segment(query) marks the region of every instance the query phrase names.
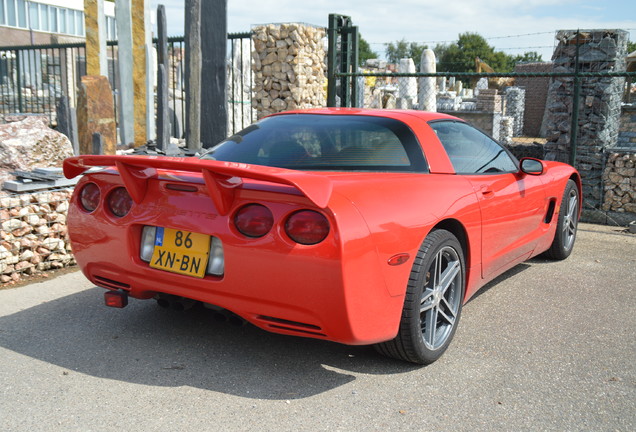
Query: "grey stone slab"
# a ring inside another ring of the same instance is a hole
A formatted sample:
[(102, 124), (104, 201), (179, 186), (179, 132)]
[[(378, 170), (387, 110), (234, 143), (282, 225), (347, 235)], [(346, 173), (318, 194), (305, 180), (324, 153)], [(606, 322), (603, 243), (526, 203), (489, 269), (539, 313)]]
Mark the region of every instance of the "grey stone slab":
[(10, 180), (4, 182), (3, 189), (14, 192), (27, 192), (31, 191), (64, 187), (74, 186), (80, 178), (76, 177), (77, 178), (69, 179), (64, 178), (53, 181), (40, 181), (36, 182), (30, 181)]
[(207, 0), (201, 2), (201, 13), (205, 18), (205, 25), (201, 25), (201, 66), (206, 74), (206, 79), (201, 81), (201, 141), (204, 147), (210, 148), (227, 137), (227, 120), (228, 116), (227, 109), (226, 83), (227, 31), (227, 0)]
[(201, 59), (201, 0), (186, 0), (185, 5), (185, 13), (186, 73), (186, 144), (188, 148), (195, 151), (201, 148), (201, 70), (202, 66)]
[(118, 64), (120, 84), (119, 93), (119, 128), (121, 144), (128, 144), (134, 142), (134, 101), (133, 78), (133, 50), (132, 29), (131, 0), (116, 0), (116, 16), (118, 40)]

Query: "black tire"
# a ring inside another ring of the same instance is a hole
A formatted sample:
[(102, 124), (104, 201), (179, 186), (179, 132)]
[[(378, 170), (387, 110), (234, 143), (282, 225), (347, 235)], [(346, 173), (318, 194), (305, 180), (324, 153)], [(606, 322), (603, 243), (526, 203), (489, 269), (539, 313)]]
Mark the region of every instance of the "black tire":
[(414, 261), (406, 291), (405, 300), (398, 333), (395, 339), (374, 345), (377, 351), (385, 356), (420, 364), (429, 364), (435, 361), (445, 352), (453, 337), (459, 322), (465, 291), (465, 264), (463, 250), (457, 238), (448, 231), (439, 229), (431, 232), (423, 242)]
[(554, 238), (550, 248), (546, 251), (545, 255), (550, 258), (556, 260), (562, 260), (567, 258), (572, 252), (576, 237), (579, 214), (579, 191), (576, 183), (572, 180), (568, 180), (563, 195), (559, 211), (557, 226)]

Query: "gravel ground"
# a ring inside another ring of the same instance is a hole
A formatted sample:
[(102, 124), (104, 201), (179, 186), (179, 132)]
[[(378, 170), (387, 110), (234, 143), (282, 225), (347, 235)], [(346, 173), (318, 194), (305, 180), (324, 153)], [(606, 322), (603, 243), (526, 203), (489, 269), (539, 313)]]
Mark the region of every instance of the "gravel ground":
[(78, 271), (24, 286), (0, 291), (0, 430), (5, 431), (191, 431), (221, 430), (298, 431), (371, 431), (398, 430), (636, 431), (636, 235), (622, 233), (613, 228), (582, 224), (573, 255), (568, 260), (556, 263), (538, 259), (519, 265), (480, 291), (464, 308), (462, 321), (450, 349), (437, 363), (423, 368), (383, 358), (367, 347), (351, 347), (320, 341), (270, 334), (250, 326), (238, 327), (215, 321), (207, 309), (179, 313), (158, 308), (153, 301), (134, 301), (122, 311), (102, 306), (102, 289), (92, 286)]

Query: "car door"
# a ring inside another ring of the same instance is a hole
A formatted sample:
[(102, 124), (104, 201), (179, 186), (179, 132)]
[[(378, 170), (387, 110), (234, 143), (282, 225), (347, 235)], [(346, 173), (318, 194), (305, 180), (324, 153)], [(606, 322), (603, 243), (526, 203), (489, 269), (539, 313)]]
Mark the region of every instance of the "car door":
[(547, 203), (540, 176), (527, 175), (519, 172), (517, 161), (501, 145), (485, 134), (466, 123), (455, 121), (442, 121), (430, 123), (447, 152), (457, 175), (467, 176), (477, 196), (480, 205), (482, 234), (482, 277), (488, 279), (515, 264), (528, 258), (534, 249), (544, 217)]

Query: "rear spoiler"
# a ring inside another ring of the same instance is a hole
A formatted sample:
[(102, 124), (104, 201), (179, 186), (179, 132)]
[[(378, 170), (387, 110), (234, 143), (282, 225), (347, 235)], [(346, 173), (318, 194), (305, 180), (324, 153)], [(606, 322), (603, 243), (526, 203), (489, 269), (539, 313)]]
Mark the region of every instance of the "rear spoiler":
[(92, 167), (116, 167), (128, 192), (136, 203), (141, 203), (146, 193), (148, 179), (158, 176), (157, 169), (201, 173), (205, 182), (207, 190), (217, 209), (221, 215), (227, 215), (233, 204), (236, 188), (242, 185), (244, 179), (249, 179), (293, 186), (319, 208), (326, 208), (332, 192), (332, 184), (329, 178), (320, 175), (293, 170), (240, 163), (181, 157), (147, 156), (134, 156), (85, 155), (68, 158), (64, 161), (63, 168), (65, 176), (70, 179), (83, 173)]

